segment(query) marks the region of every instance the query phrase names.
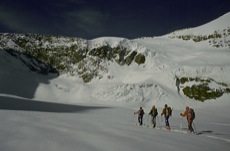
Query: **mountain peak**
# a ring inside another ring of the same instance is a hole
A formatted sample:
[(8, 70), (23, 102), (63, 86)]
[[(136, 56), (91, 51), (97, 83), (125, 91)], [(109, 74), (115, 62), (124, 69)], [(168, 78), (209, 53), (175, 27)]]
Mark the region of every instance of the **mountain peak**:
[(219, 17), (216, 19), (210, 22), (200, 26), (192, 28), (184, 29), (176, 31), (170, 34), (183, 35), (208, 35), (213, 34), (214, 31), (221, 31), (225, 29), (229, 29), (230, 27), (230, 12), (223, 15), (224, 16)]
[(167, 35), (166, 36), (166, 37), (173, 38), (177, 38), (188, 41), (189, 40), (191, 40), (195, 42), (208, 42), (208, 45), (219, 48), (221, 47), (225, 47), (230, 49), (230, 12), (210, 22), (198, 27), (186, 29), (179, 30), (174, 32)]

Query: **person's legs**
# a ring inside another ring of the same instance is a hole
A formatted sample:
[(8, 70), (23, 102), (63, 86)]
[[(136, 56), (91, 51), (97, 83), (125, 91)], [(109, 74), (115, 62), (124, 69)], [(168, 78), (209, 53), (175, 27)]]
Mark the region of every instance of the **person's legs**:
[(170, 129), (169, 118), (169, 116), (165, 116), (165, 120), (166, 128), (169, 129)]
[(188, 125), (189, 130), (190, 132), (194, 132), (194, 130), (192, 126), (192, 124), (193, 120), (189, 120)]
[(144, 124), (143, 123), (143, 117), (141, 116), (139, 116), (138, 119), (140, 125)]
[(165, 116), (165, 122), (166, 126), (169, 126), (169, 120), (168, 122), (169, 116)]
[(141, 122), (140, 125), (144, 124), (143, 123), (143, 116), (141, 116), (140, 119)]
[(155, 128), (156, 124), (156, 117), (153, 116), (152, 119), (153, 128)]

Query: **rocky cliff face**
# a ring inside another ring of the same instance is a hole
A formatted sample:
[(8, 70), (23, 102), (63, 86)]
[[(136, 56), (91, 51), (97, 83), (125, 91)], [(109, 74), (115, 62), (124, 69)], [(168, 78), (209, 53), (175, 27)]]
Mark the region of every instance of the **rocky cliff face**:
[[(94, 77), (100, 77), (104, 75), (99, 73), (104, 73), (108, 70), (103, 63), (104, 61), (109, 62), (114, 62), (122, 66), (125, 65), (129, 65), (133, 63), (140, 64), (145, 63), (145, 56), (135, 50), (126, 47), (126, 44), (122, 44), (123, 41), (117, 43), (114, 47), (107, 43), (105, 43), (102, 45), (94, 45), (90, 47), (94, 41), (89, 41), (84, 39), (78, 38), (63, 37), (53, 36), (48, 36), (32, 34), (0, 34), (0, 47), (5, 51), (9, 53), (13, 56), (19, 59), (32, 71), (37, 72), (42, 74), (55, 73), (67, 73), (73, 76), (78, 76), (82, 78), (84, 82), (90, 82)], [(129, 43), (128, 39), (125, 41)]]

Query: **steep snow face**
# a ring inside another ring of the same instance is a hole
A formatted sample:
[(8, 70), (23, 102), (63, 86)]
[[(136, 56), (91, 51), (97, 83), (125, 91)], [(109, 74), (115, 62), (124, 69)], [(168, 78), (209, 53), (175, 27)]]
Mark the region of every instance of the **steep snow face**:
[[(150, 62), (155, 62), (159, 59), (158, 64), (168, 64), (171, 66), (185, 65), (190, 66), (228, 66), (229, 64), (228, 54), (230, 53), (229, 48), (221, 48), (217, 49), (210, 46), (205, 43), (195, 43), (192, 41), (184, 41), (177, 39), (172, 39), (165, 37), (154, 37), (156, 38), (142, 39), (136, 39), (135, 41), (142, 45), (146, 47), (149, 51), (146, 56), (146, 57), (150, 59), (145, 59)], [(153, 66), (153, 63), (146, 63), (146, 66)]]
[[(52, 75), (42, 76), (35, 73), (32, 73), (24, 63), (20, 60), (20, 56), (18, 56), (18, 59), (12, 56), (1, 49), (0, 50), (0, 84), (1, 82), (0, 91), (0, 95), (11, 95), (11, 96), (27, 98), (31, 99), (35, 97), (35, 92), (41, 83), (42, 84), (48, 85), (49, 84), (49, 80), (57, 77), (57, 75)], [(27, 59), (26, 57), (25, 60)]]
[(190, 41), (191, 40), (196, 43), (201, 43), (212, 46), (212, 47), (221, 48), (226, 48), (230, 49), (230, 13), (228, 13), (224, 15), (213, 21), (201, 26), (193, 28), (176, 31), (165, 36), (167, 37), (174, 38), (178, 38), (186, 41)]

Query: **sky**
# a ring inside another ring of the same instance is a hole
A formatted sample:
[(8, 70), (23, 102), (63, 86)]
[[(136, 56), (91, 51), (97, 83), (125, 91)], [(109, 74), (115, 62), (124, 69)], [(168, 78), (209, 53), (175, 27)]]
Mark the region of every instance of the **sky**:
[(100, 37), (105, 37), (109, 36), (114, 37), (122, 37), (131, 39), (136, 38), (150, 36), (160, 36), (174, 31), (180, 29), (199, 26), (215, 19), (230, 11), (230, 0), (178, 0), (174, 1), (170, 0), (119, 0), (95, 0), (97, 1), (89, 0), (0, 0), (0, 33), (30, 33), (50, 35), (58, 35), (72, 37), (79, 37), (87, 39), (92, 39)]

